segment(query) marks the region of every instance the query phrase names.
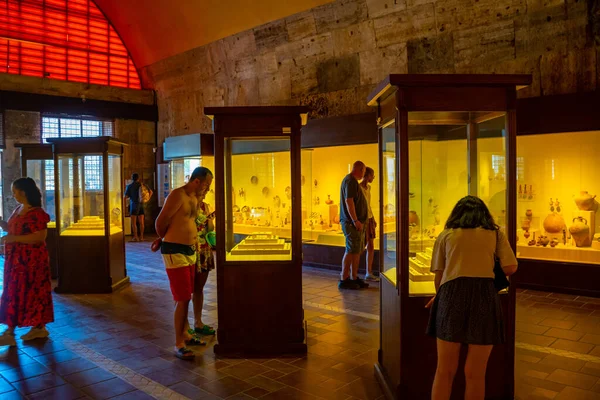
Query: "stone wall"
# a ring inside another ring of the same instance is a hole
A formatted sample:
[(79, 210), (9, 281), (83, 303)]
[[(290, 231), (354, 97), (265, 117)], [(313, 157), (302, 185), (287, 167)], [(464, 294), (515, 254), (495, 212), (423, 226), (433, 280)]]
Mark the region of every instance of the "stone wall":
[(145, 81), (158, 91), (159, 119), (159, 144), (168, 136), (211, 131), (211, 123), (202, 113), (203, 106), (302, 104), (313, 106), (313, 117), (346, 115), (367, 111), (366, 97), (378, 82), (388, 73), (529, 73), (533, 75), (533, 85), (519, 93), (523, 97), (596, 90), (600, 72), (598, 65), (600, 38), (598, 26), (600, 18), (599, 0), (388, 0), (338, 0), (329, 4), (255, 28), (153, 64), (142, 71)]

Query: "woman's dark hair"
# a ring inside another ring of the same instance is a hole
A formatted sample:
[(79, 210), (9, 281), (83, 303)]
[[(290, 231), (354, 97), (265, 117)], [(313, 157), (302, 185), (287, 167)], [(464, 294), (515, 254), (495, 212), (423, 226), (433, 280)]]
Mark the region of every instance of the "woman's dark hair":
[(18, 190), (24, 192), (27, 201), (31, 207), (42, 207), (42, 196), (41, 192), (33, 179), (28, 177), (16, 179), (13, 183), (13, 187)]
[(448, 219), (445, 226), (446, 229), (471, 228), (482, 228), (488, 230), (497, 230), (500, 228), (495, 223), (493, 218), (489, 210), (483, 201), (477, 197), (469, 195), (464, 197), (457, 202)]

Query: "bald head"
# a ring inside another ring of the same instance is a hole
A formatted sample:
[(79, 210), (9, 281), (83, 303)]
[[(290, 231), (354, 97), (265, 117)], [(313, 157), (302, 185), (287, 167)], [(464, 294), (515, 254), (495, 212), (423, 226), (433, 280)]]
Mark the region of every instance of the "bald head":
[(361, 161), (356, 161), (353, 165), (352, 171), (351, 174), (358, 180), (360, 180), (364, 178), (366, 168), (365, 164)]

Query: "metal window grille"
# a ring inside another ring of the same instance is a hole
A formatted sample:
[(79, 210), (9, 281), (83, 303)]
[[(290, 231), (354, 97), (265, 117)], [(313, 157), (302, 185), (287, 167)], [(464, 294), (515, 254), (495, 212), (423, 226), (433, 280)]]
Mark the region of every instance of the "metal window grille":
[(85, 190), (102, 190), (103, 177), (102, 162), (102, 156), (84, 156), (85, 186)]
[(54, 160), (45, 160), (45, 190), (47, 191), (51, 191), (55, 190), (54, 164)]
[(0, 72), (14, 74), (137, 89), (142, 89), (138, 73), (124, 44), (108, 20), (92, 0), (0, 0)]

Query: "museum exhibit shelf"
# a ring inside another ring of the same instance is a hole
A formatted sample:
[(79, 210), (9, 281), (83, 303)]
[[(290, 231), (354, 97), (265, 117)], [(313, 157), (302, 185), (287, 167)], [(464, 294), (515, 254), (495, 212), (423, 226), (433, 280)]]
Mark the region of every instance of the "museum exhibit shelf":
[(33, 178), (42, 194), (42, 206), (51, 218), (47, 230), (46, 244), (50, 258), (51, 278), (56, 279), (58, 275), (57, 252), (57, 237), (55, 211), (55, 188), (54, 161), (51, 144), (22, 144), (18, 143), (14, 146), (20, 149), (21, 157), (21, 166), (22, 176)]
[[(163, 144), (163, 158), (169, 165), (169, 186), (171, 190), (182, 186), (187, 183), (194, 169), (200, 166), (207, 167), (214, 173), (214, 135), (210, 133), (198, 133), (179, 136), (175, 136), (166, 138)], [(215, 205), (214, 188), (207, 195), (205, 200), (213, 209)]]
[(109, 293), (128, 283), (125, 261), (124, 224), (123, 207), (123, 151), (125, 144), (109, 137), (92, 137), (94, 138), (48, 139), (53, 148), (55, 171), (55, 195), (58, 257), (58, 285), (55, 290), (58, 293)]
[(594, 166), (600, 152), (600, 118), (597, 111), (600, 107), (600, 93), (583, 93), (518, 100), (519, 126), (517, 141), (517, 246), (520, 272), (514, 277), (519, 287), (600, 297), (600, 220), (599, 209), (600, 181)]
[(218, 328), (215, 353), (270, 354), (306, 352), (302, 290), (301, 128), (308, 111), (305, 107), (208, 107), (203, 112), (212, 119), (215, 135), (215, 184), (216, 204), (223, 205), (216, 208), (216, 221), (217, 249)]
[[(446, 220), (457, 201), (468, 194), (479, 196), (487, 205), (501, 229), (506, 233), (514, 250), (516, 243), (516, 88), (530, 84), (531, 77), (526, 75), (404, 75), (389, 75), (369, 97), (369, 104), (376, 109), (379, 128), (380, 197), (381, 201), (380, 223), (380, 267), (383, 271), (381, 282), (381, 343), (375, 372), (388, 398), (418, 400), (429, 399), (437, 361), (435, 339), (425, 334), (429, 313), (425, 306), (435, 293), (434, 276), (430, 271), (431, 256), (435, 239), (443, 231)], [(488, 365), (486, 399), (506, 399), (514, 397), (514, 353), (515, 291), (512, 287), (500, 295), (505, 321), (507, 344), (495, 346)], [(459, 368), (454, 384), (453, 399), (462, 399), (464, 395), (464, 371)]]

